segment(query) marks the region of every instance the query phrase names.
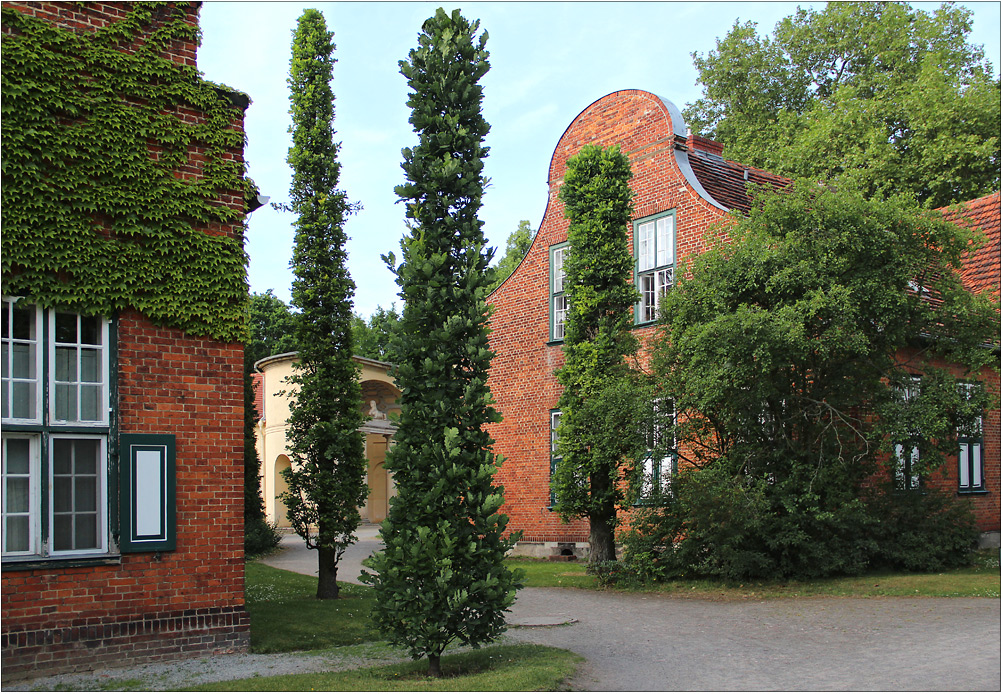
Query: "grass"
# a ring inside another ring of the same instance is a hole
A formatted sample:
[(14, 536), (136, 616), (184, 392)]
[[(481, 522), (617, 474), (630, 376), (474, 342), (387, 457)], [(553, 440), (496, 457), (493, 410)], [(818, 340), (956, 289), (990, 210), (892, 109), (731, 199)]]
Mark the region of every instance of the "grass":
[(319, 600), (315, 598), (317, 578), (276, 569), (257, 562), (249, 562), (246, 566), (245, 600), (251, 623), (251, 652), (268, 653), (323, 649), (375, 641), (381, 638), (369, 618), (374, 599), (371, 587), (340, 583), (341, 597), (336, 600)]
[(444, 655), (441, 662), (444, 678), (427, 678), (427, 662), (423, 660), (346, 671), (249, 678), (202, 685), (190, 691), (493, 691), (556, 691), (573, 674), (582, 658), (568, 651), (543, 646), (517, 645), (494, 646), (466, 652)]
[[(805, 581), (751, 582), (736, 585), (707, 579), (672, 580), (664, 583), (633, 588), (619, 588), (615, 590), (664, 593), (679, 597), (690, 597), (704, 599), (759, 599), (820, 596), (847, 597), (907, 596), (914, 597), (1000, 597), (1000, 555), (998, 550), (985, 550), (978, 553), (973, 566), (930, 573), (901, 573), (877, 572), (855, 577), (843, 577)], [(569, 587), (597, 589), (596, 578), (585, 574), (585, 564), (581, 562), (555, 562), (520, 558), (507, 561), (509, 566), (521, 568), (526, 572), (526, 585), (533, 587)]]

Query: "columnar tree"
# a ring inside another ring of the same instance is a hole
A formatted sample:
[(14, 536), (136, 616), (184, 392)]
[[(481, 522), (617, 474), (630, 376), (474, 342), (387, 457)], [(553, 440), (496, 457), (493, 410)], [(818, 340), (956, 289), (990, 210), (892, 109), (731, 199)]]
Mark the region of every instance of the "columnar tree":
[(440, 676), (440, 654), (453, 641), (477, 647), (497, 637), (505, 628), (504, 612), (512, 605), (520, 579), (502, 563), (515, 538), (505, 536), (507, 517), (499, 512), (503, 490), (492, 481), (498, 463), (484, 425), (500, 419), (492, 405), (487, 380), (492, 353), (488, 346), (487, 271), (492, 251), (487, 249), (478, 213), (485, 184), (482, 161), (488, 150), (482, 144), (489, 127), (481, 114), (482, 88), (478, 82), (488, 69), (487, 34), (476, 35), (480, 22), (469, 22), (456, 10), (449, 16), (441, 9), (422, 26), (418, 45), (399, 66), (412, 90), (408, 102), (419, 145), (403, 151), (407, 182), (395, 190), (405, 205), (410, 232), (401, 242), (403, 261), (399, 266), (391, 253), (385, 258), (396, 276), (404, 306), (398, 332), (393, 341), (402, 409), (394, 447), (388, 452), (386, 464), (398, 488), (381, 532), (386, 548), (371, 561), (376, 574), (366, 578), (377, 590), (374, 619), (391, 642), (405, 647), (415, 659), (428, 656), (429, 675)]
[(963, 385), (983, 381), (985, 368), (998, 363), (999, 305), (989, 293), (974, 295), (964, 289), (957, 273), (970, 238), (936, 212), (922, 212), (907, 195), (871, 200), (851, 189), (831, 189), (800, 181), (782, 193), (760, 195), (749, 214), (727, 228), (731, 240), (701, 255), (662, 304), (664, 322), (653, 360), (660, 384), (676, 403), (679, 465), (674, 502), (665, 511), (677, 530), (662, 545), (680, 569), (738, 580), (860, 572), (873, 561), (884, 562), (903, 545), (902, 537), (885, 538), (899, 514), (880, 511), (885, 500), (867, 501), (883, 479), (900, 490), (886, 498), (896, 506), (924, 503), (927, 512), (899, 525), (912, 537), (936, 529), (924, 537), (931, 568), (965, 558), (973, 528), (934, 504), (934, 489), (911, 495), (951, 455), (957, 455), (957, 435), (998, 395)]
[(565, 289), (569, 302), (564, 339), (564, 365), (556, 372), (563, 389), (558, 405), (562, 415), (557, 429), (559, 460), (552, 479), (556, 510), (565, 518), (586, 517), (590, 525), (590, 559), (594, 562), (615, 560), (614, 538), (618, 510), (627, 499), (627, 484), (634, 463), (640, 455), (640, 384), (630, 368), (628, 357), (636, 353), (639, 343), (632, 334), (632, 310), (640, 295), (631, 282), (633, 263), (626, 235), (632, 212), (631, 170), (629, 160), (616, 146), (605, 149), (588, 144), (569, 161), (560, 193), (569, 223), (569, 251), (564, 263)]
[(495, 267), (495, 277), (490, 287), (491, 292), (508, 278), (520, 264), (528, 251), (537, 232), (529, 227), (529, 220), (521, 220), (516, 230), (511, 234), (507, 240), (504, 254)]
[(290, 78), (293, 144), (287, 158), (292, 168), (291, 209), (297, 214), (293, 266), (292, 304), (300, 310), (295, 316), (298, 359), (291, 381), (297, 388), (291, 407), (288, 436), (294, 465), (284, 473), (290, 489), (283, 497), (293, 529), (319, 552), (318, 598), (338, 598), (337, 564), (345, 549), (356, 539), (354, 533), (361, 519), (358, 508), (366, 499), (364, 444), (359, 428), (364, 420), (357, 364), (352, 360), (353, 348), (351, 326), (354, 285), (346, 266), (344, 218), (353, 209), (344, 192), (337, 188), (340, 165), (337, 161), (338, 146), (333, 140), (333, 96), (330, 85), (334, 45), (321, 12), (308, 9), (300, 18), (293, 38)]

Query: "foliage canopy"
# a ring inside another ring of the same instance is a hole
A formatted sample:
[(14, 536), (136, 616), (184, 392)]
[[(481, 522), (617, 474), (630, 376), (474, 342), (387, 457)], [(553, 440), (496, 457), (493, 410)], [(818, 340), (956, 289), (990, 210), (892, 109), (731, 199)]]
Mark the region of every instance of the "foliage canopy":
[[(935, 212), (921, 211), (905, 194), (879, 200), (852, 191), (799, 182), (783, 193), (759, 195), (750, 213), (727, 228), (731, 238), (691, 262), (691, 271), (665, 299), (654, 357), (655, 372), (664, 396), (674, 399), (678, 419), (674, 427), (680, 466), (675, 486), (678, 496), (665, 510), (679, 532), (677, 550), (692, 561), (691, 569), (728, 577), (807, 576), (860, 571), (876, 556), (878, 521), (863, 484), (872, 476), (907, 489), (912, 474), (927, 481), (956, 449), (956, 436), (999, 396), (985, 387), (967, 391), (958, 382), (981, 383), (998, 357), (998, 313), (995, 299), (988, 293), (974, 295), (963, 288), (957, 271), (972, 238)], [(954, 549), (971, 540), (971, 525), (946, 508), (947, 532), (970, 533)], [(908, 471), (901, 451), (919, 450)]]
[(737, 23), (708, 55), (692, 54), (704, 95), (683, 112), (691, 128), (724, 143), (727, 157), (789, 177), (806, 177), (860, 187), (868, 196), (910, 192), (931, 208), (990, 194), (1000, 187), (1001, 88), (981, 49), (966, 40), (971, 29), (970, 11), (947, 3), (931, 13), (898, 2), (830, 3), (822, 10), (800, 9), (777, 24), (771, 37), (760, 37), (754, 22)]

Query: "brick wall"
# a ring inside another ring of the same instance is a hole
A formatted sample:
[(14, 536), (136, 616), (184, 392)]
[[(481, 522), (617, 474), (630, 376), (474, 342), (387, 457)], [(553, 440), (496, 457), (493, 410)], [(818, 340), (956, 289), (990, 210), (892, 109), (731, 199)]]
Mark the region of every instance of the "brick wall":
[[(586, 521), (563, 523), (549, 508), (549, 412), (557, 403), (561, 389), (552, 372), (563, 363), (561, 344), (549, 344), (549, 247), (567, 240), (568, 225), (558, 194), (568, 159), (589, 142), (604, 146), (616, 144), (629, 156), (634, 174), (631, 186), (635, 193), (635, 220), (668, 210), (676, 210), (676, 265), (706, 249), (708, 227), (725, 219), (726, 212), (708, 201), (692, 184), (680, 165), (686, 166), (693, 158), (682, 147), (720, 156), (720, 145), (700, 137), (681, 137), (682, 124), (672, 122), (673, 112), (658, 96), (639, 90), (624, 90), (605, 96), (586, 108), (569, 126), (557, 144), (549, 167), (549, 202), (533, 244), (517, 270), (487, 299), (495, 307), (491, 319), (491, 346), (496, 352), (488, 382), (504, 421), (489, 428), (496, 441), (495, 450), (505, 458), (496, 480), (505, 486), (506, 502), (502, 510), (510, 516), (509, 530), (522, 530), (525, 543), (586, 542), (589, 530)], [(970, 496), (982, 531), (1000, 531), (1000, 423), (998, 406), (985, 420), (985, 467), (989, 494)], [(957, 468), (955, 460), (944, 468), (944, 476), (935, 484), (957, 486)], [(650, 326), (635, 329), (643, 344), (649, 343), (654, 331)], [(735, 182), (717, 181), (721, 190), (732, 183), (742, 189), (741, 174)], [(999, 387), (999, 375), (987, 374)], [(776, 176), (766, 181), (778, 186)], [(646, 363), (646, 351), (642, 349), (642, 363)], [(739, 172), (744, 167), (732, 165)]]
[[(634, 175), (630, 185), (635, 194), (635, 219), (676, 209), (677, 261), (705, 249), (705, 229), (726, 214), (690, 187), (676, 162), (676, 145), (670, 113), (660, 98), (641, 90), (626, 90), (607, 95), (584, 110), (567, 129), (556, 146), (549, 170), (549, 202), (535, 240), (520, 266), (487, 300), (493, 305), (491, 345), (497, 354), (492, 363), (489, 384), (504, 421), (491, 427), (496, 452), (505, 458), (497, 478), (505, 487), (506, 503), (502, 510), (510, 516), (509, 530), (522, 530), (526, 541), (562, 542), (587, 540), (588, 528), (584, 521), (565, 524), (549, 509), (549, 411), (556, 405), (561, 390), (552, 372), (564, 362), (560, 344), (548, 345), (549, 333), (549, 247), (567, 240), (568, 223), (558, 196), (567, 160), (589, 142), (605, 146), (619, 144), (630, 159)], [(650, 339), (654, 328), (646, 327), (637, 331), (643, 343)]]
[[(117, 345), (117, 433), (172, 434), (176, 437), (176, 551), (128, 554), (93, 565), (73, 566), (71, 562), (36, 563), (30, 570), (4, 565), (2, 645), (4, 680), (135, 662), (247, 650), (250, 626), (244, 606), (243, 507), (243, 348), (153, 324), (134, 310), (118, 316)], [(88, 31), (119, 19), (131, 9), (123, 3), (34, 3), (3, 4), (67, 27)], [(177, 63), (195, 65), (196, 44), (176, 42), (168, 51)], [(220, 191), (219, 203), (244, 212), (243, 191)], [(203, 233), (241, 236), (242, 224), (213, 225), (197, 229)], [(193, 152), (187, 167), (178, 176), (201, 176), (201, 153)], [(197, 24), (197, 2), (186, 8), (187, 21)], [(197, 120), (204, 116), (188, 108), (179, 117)], [(226, 156), (242, 162), (243, 150), (239, 145)], [(234, 109), (234, 128), (243, 129), (242, 113)]]

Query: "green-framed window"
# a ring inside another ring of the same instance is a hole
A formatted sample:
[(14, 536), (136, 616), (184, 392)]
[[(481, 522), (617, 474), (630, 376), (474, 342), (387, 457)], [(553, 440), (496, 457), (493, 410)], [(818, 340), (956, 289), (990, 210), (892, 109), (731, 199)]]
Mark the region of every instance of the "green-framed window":
[(674, 283), (676, 247), (676, 217), (674, 209), (634, 221), (633, 228), (636, 264), (637, 288), (641, 296), (635, 311), (635, 322), (639, 324), (652, 322), (657, 319), (658, 305), (660, 300)]
[[(921, 485), (921, 477), (919, 473), (921, 456), (921, 449), (920, 445), (921, 437), (919, 432), (906, 432), (894, 446), (894, 478), (896, 490), (912, 490), (919, 489)], [(908, 380), (901, 392), (901, 396), (907, 403), (915, 401), (920, 396), (921, 382), (921, 377), (913, 374)]]
[(648, 504), (656, 502), (671, 494), (671, 483), (676, 471), (676, 444), (674, 436), (675, 414), (674, 402), (665, 398), (654, 401), (652, 409), (652, 417), (644, 434), (649, 453), (642, 463), (642, 473), (639, 504)]
[(112, 412), (110, 407), (112, 332), (109, 320), (53, 310), (5, 297), (2, 303), (2, 420), (4, 428), (2, 447), (3, 498), (2, 521), (2, 551), (4, 560), (77, 558), (110, 553), (113, 549), (111, 522), (112, 490), (109, 484), (109, 445)]
[[(958, 490), (962, 493), (982, 492), (986, 491), (983, 456), (984, 447), (983, 432), (983, 417), (981, 412), (968, 423), (958, 429)], [(958, 385), (966, 399), (970, 399), (980, 385), (973, 383), (962, 383)]]
[(550, 263), (549, 284), (550, 341), (563, 341), (565, 332), (565, 325), (568, 309), (568, 300), (565, 290), (565, 273), (564, 266), (569, 250), (568, 241), (550, 247), (549, 252)]
[(550, 480), (551, 484), (549, 498), (549, 506), (552, 507), (556, 504), (556, 496), (552, 485), (557, 466), (561, 459), (558, 449), (558, 431), (561, 415), (561, 410), (555, 409), (551, 409), (549, 415), (549, 422), (550, 440), (549, 444), (550, 456)]

